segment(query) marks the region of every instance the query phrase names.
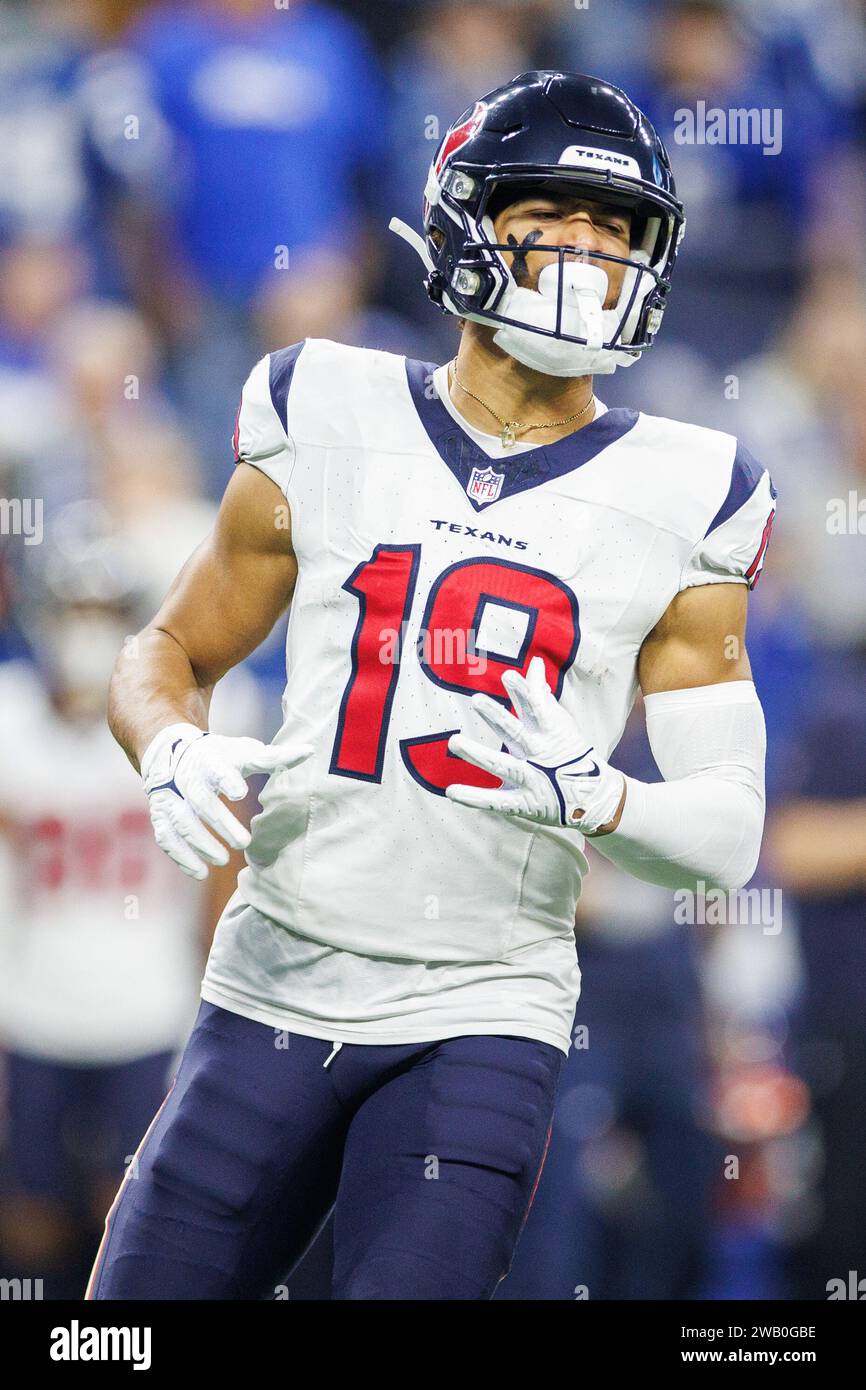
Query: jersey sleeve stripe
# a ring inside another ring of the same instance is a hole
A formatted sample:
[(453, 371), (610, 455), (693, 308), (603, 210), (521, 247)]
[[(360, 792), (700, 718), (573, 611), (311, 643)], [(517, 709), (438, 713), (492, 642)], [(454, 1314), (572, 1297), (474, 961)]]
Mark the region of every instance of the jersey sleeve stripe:
[(235, 465), (240, 462), (239, 451), (240, 417), (243, 402), (242, 398), (238, 405), (235, 420), (235, 424), (232, 439), (232, 447)]
[(753, 560), (745, 573), (745, 577), (749, 584), (750, 588), (754, 588), (760, 576), (760, 572), (763, 566), (763, 559), (772, 533), (772, 529), (775, 516), (775, 507), (770, 513), (764, 527), (759, 547)]
[(306, 339), (298, 343), (271, 353), (269, 365), (269, 384), (272, 403), (282, 426), (288, 434), (288, 397), (296, 364), (305, 345)]
[(732, 467), (731, 480), (728, 492), (722, 504), (704, 534), (705, 539), (732, 516), (749, 500), (766, 471), (742, 445), (738, 443)]

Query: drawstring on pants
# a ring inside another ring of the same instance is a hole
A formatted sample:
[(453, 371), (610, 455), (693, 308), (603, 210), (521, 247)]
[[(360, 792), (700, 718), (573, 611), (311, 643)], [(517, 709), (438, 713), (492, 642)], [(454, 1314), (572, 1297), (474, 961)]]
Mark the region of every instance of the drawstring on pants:
[(334, 1042), (332, 1046), (332, 1050), (331, 1052), (323, 1064), (323, 1068), (327, 1069), (338, 1053), (342, 1048), (343, 1044), (340, 1042)]

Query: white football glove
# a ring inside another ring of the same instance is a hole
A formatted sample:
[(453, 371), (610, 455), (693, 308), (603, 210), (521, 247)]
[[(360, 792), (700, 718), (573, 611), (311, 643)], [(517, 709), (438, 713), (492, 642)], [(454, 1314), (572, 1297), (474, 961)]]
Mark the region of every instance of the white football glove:
[(450, 736), (449, 751), (502, 779), (502, 787), (489, 789), (456, 783), (447, 787), (446, 797), (470, 807), (528, 818), (548, 825), (573, 828), (590, 835), (614, 818), (623, 792), (625, 777), (602, 759), (581, 735), (574, 718), (558, 703), (545, 679), (543, 659), (535, 656), (530, 663), (525, 679), (517, 670), (505, 672), (501, 681), (517, 713), (517, 717), (484, 693), (472, 697), (473, 707), (511, 751), (503, 752), (460, 733)]
[(141, 774), (148, 799), (156, 843), (185, 873), (197, 879), (207, 878), (209, 864), (226, 865), (229, 852), (205, 827), (210, 826), (234, 849), (246, 849), (251, 839), (250, 833), (219, 799), (220, 794), (233, 801), (243, 800), (249, 790), (244, 775), (290, 769), (303, 760), (311, 750), (269, 746), (252, 737), (230, 737), (209, 733), (191, 724), (177, 723), (162, 729), (147, 747), (141, 759)]

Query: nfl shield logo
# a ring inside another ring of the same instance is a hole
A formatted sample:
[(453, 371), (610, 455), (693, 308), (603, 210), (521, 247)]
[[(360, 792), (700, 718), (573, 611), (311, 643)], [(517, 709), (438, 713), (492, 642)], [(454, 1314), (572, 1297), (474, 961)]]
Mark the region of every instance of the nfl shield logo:
[(500, 494), (505, 474), (496, 472), (489, 466), (485, 468), (473, 467), (466, 490), (469, 497), (476, 501), (488, 503), (497, 500)]

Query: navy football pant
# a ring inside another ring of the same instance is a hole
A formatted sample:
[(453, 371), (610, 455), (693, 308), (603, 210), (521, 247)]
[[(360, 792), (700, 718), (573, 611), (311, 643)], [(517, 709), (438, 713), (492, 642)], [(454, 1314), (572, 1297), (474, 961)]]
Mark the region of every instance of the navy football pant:
[(432, 1043), (386, 1046), (345, 1044), (326, 1067), (332, 1043), (272, 1028), (204, 1002), (172, 1089), (148, 1132), (112, 1208), (87, 1296), (98, 1299), (273, 1299), (335, 1206), (335, 1299), (490, 1299), (510, 1264), (544, 1161), (563, 1053), (547, 1043), (517, 1037), (465, 1036)]

